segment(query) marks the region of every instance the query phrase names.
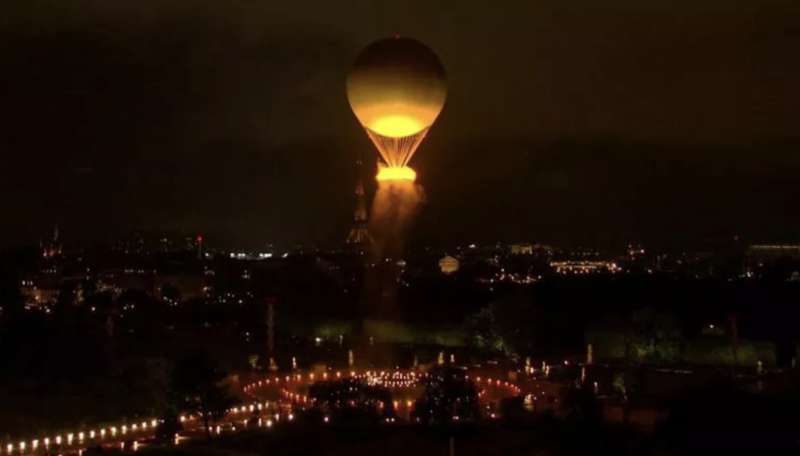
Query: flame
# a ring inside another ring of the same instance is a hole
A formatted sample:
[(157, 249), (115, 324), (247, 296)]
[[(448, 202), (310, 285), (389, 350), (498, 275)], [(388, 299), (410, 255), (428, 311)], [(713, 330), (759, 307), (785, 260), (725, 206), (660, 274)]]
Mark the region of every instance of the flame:
[(407, 181), (414, 182), (416, 179), (416, 173), (412, 168), (405, 166), (399, 167), (381, 166), (376, 176), (376, 180), (380, 182), (383, 181)]

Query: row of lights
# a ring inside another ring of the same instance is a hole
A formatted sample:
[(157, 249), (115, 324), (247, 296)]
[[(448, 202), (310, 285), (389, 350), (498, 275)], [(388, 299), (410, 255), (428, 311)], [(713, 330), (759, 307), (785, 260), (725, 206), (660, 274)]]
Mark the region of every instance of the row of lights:
[[(129, 432), (137, 432), (156, 428), (158, 420), (152, 419), (139, 423), (103, 428), (98, 431), (92, 430), (86, 432), (68, 433), (65, 440), (60, 434), (52, 438), (34, 439), (29, 442), (21, 441), (15, 446), (12, 442), (5, 446), (6, 454), (10, 455), (16, 453), (23, 454), (29, 451), (35, 451), (41, 447), (48, 449), (53, 444), (60, 446), (66, 441), (66, 445), (71, 446), (74, 442), (83, 443), (87, 436), (91, 440), (117, 436), (117, 434), (125, 435)], [(392, 388), (413, 387), (424, 374), (418, 375), (413, 372), (404, 373), (400, 371), (389, 372), (383, 371), (378, 372), (368, 371), (360, 375), (355, 371), (349, 371), (349, 378), (364, 378), (371, 384), (378, 384)], [(251, 395), (253, 389), (272, 385), (300, 383), (306, 378), (309, 383), (313, 383), (317, 379), (326, 380), (335, 378), (339, 379), (348, 374), (340, 371), (330, 374), (326, 371), (317, 377), (313, 372), (306, 375), (298, 374), (269, 378), (250, 383), (243, 388), (244, 392)], [(518, 386), (510, 382), (498, 379), (475, 377), (476, 383), (491, 387), (504, 388), (515, 394), (520, 394), (521, 390)], [(269, 407), (269, 401), (262, 403), (258, 402), (229, 409), (228, 413), (235, 414), (265, 410)], [(310, 400), (308, 396), (282, 389), (282, 393), (291, 400), (306, 403)], [(413, 405), (413, 401), (408, 400), (404, 402), (394, 401), (394, 408), (400, 408), (404, 406), (409, 408)], [(273, 423), (272, 419), (263, 420), (259, 417), (259, 426), (272, 427)], [(184, 422), (193, 418), (190, 416), (180, 416), (180, 421)], [(276, 423), (281, 417), (277, 413), (274, 417)], [(288, 420), (292, 421), (294, 415), (288, 414)], [(330, 419), (326, 416), (323, 420), (327, 423)], [(217, 426), (217, 433), (221, 432), (221, 428)]]
[[(413, 386), (426, 375), (413, 372), (391, 371), (366, 371), (360, 374), (355, 371), (349, 371), (349, 377), (365, 379), (369, 384), (386, 386), (390, 388), (401, 388)], [(342, 372), (338, 371), (330, 375), (326, 372), (320, 375), (309, 373), (305, 377), (301, 374), (295, 374), (282, 377), (277, 376), (253, 382), (244, 387), (245, 392), (252, 395), (254, 389), (271, 386), (301, 384), (305, 378), (308, 384), (312, 383), (317, 379), (326, 380), (335, 378), (339, 379), (343, 376)], [(473, 379), (477, 384), (485, 387), (479, 392), (479, 396), (484, 397), (487, 388), (497, 388), (504, 389), (510, 394), (518, 395), (522, 393), (521, 388), (514, 383), (489, 377), (485, 378), (478, 376)], [(308, 395), (293, 392), (286, 388), (280, 388), (280, 394), (290, 402), (304, 405), (314, 401)], [(395, 400), (393, 404), (395, 409), (412, 408), (414, 403), (412, 400), (400, 401)], [(323, 421), (328, 424), (330, 417), (324, 416)], [(491, 418), (497, 418), (493, 412)], [(464, 376), (469, 381), (470, 375)], [(386, 404), (380, 403), (381, 408)]]
[[(424, 374), (417, 375), (415, 372), (404, 373), (400, 371), (389, 372), (383, 371), (367, 371), (360, 375), (355, 371), (350, 371), (349, 378), (362, 378), (367, 380), (371, 384), (383, 384), (380, 382), (395, 382), (401, 386), (412, 386), (420, 379), (424, 377)], [(282, 382), (286, 384), (297, 383), (302, 383), (304, 378), (303, 374), (292, 374), (282, 378), (277, 376), (253, 382), (247, 385), (243, 388), (244, 392), (252, 395), (252, 391), (257, 388), (269, 386), (273, 384), (277, 386)], [(487, 386), (504, 387), (517, 394), (521, 394), (521, 389), (516, 385), (510, 382), (498, 379), (484, 378), (479, 376), (474, 379), (479, 384), (485, 381)], [(334, 375), (330, 375), (326, 372), (319, 376), (312, 373), (307, 374), (306, 378), (308, 383), (313, 383), (316, 379), (327, 380), (334, 377), (339, 380), (343, 374), (338, 370)], [(468, 380), (470, 378), (468, 374), (465, 378)], [(565, 360), (565, 364), (569, 363)]]
[[(278, 412), (273, 415), (269, 415), (265, 417), (259, 417), (256, 426), (261, 427), (272, 428), (274, 424), (275, 424), (281, 421), (281, 416)], [(221, 434), (222, 430), (222, 426), (217, 425), (214, 429), (214, 431), (217, 435)], [(286, 420), (290, 422), (294, 420), (294, 416), (291, 412), (286, 415)], [(242, 428), (246, 429), (248, 425), (248, 420), (244, 419), (246, 420), (242, 420)], [(232, 425), (232, 431), (236, 431), (237, 429), (235, 425)]]
[[(42, 449), (49, 450), (51, 446), (82, 444), (87, 440), (101, 440), (143, 431), (154, 430), (161, 420), (151, 419), (129, 425), (112, 426), (95, 430), (65, 433), (65, 435), (58, 434), (52, 438), (33, 439), (29, 441), (19, 441), (16, 445), (12, 443), (5, 444), (5, 455), (30, 453)], [(263, 403), (254, 403), (232, 408), (228, 410), (229, 415), (267, 409), (270, 405), (268, 401)], [(180, 415), (179, 420), (182, 424), (195, 418), (190, 415)], [(293, 420), (293, 415), (289, 414), (289, 421)], [(275, 420), (280, 419), (277, 414)], [(267, 427), (272, 427), (268, 422)]]
[[(308, 384), (318, 380), (340, 379), (348, 376), (347, 372), (336, 371), (335, 374), (330, 374), (326, 371), (320, 375), (310, 373), (305, 376), (302, 374), (297, 374), (287, 375), (283, 377), (276, 376), (253, 382), (245, 386), (243, 390), (246, 394), (253, 395), (252, 391), (257, 388), (266, 387), (273, 385), (277, 386), (282, 383), (287, 384), (297, 383), (298, 384), (302, 383), (304, 378), (307, 378)], [(360, 377), (359, 376), (356, 371), (349, 371), (349, 377), (354, 378)]]
[(5, 454), (9, 455), (17, 453), (22, 454), (29, 452), (34, 452), (41, 448), (48, 450), (52, 445), (59, 446), (63, 445), (70, 446), (76, 443), (83, 444), (86, 439), (93, 440), (102, 440), (108, 437), (114, 438), (118, 435), (126, 435), (130, 432), (141, 432), (153, 429), (158, 425), (159, 420), (153, 419), (136, 423), (130, 425), (112, 426), (95, 430), (66, 433), (63, 437), (60, 433), (52, 438), (46, 437), (39, 439), (33, 439), (29, 442), (24, 440), (20, 441), (15, 445), (12, 443), (5, 444)]
[[(521, 394), (522, 390), (518, 386), (511, 382), (505, 381), (498, 379), (476, 377), (474, 381), (478, 384), (485, 383), (487, 387), (504, 388), (513, 393), (517, 395)], [(470, 378), (467, 374), (466, 378), (467, 380)]]
[[(359, 378), (367, 380), (371, 384), (382, 384), (388, 387), (410, 387), (415, 385), (420, 379), (424, 377), (424, 374), (417, 375), (415, 372), (405, 373), (398, 371), (391, 372), (381, 371), (367, 371), (360, 375), (355, 371), (350, 371), (349, 378)], [(272, 385), (289, 384), (295, 383), (301, 384), (305, 378), (309, 384), (319, 380), (326, 381), (332, 379), (340, 379), (349, 376), (337, 370), (336, 372), (331, 374), (324, 372), (319, 376), (309, 372), (304, 378), (303, 374), (297, 374), (287, 375), (283, 377), (276, 376), (253, 382), (244, 386), (243, 390), (246, 394), (253, 395), (253, 390), (263, 387), (267, 387)]]
[[(299, 403), (306, 404), (314, 401), (310, 396), (299, 393), (293, 393), (286, 389), (281, 389), (281, 394), (293, 403)], [(406, 408), (410, 409), (413, 407), (414, 401), (410, 400), (402, 401), (394, 400), (392, 403), (395, 409), (399, 409)], [(378, 405), (381, 409), (385, 407), (387, 403), (379, 402)], [(355, 405), (355, 401), (350, 401), (351, 406)]]

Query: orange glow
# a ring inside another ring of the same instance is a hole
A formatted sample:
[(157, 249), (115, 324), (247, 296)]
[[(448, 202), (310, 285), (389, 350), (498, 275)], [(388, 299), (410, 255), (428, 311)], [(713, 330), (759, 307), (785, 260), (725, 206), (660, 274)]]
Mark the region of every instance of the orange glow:
[(403, 115), (387, 115), (376, 119), (369, 125), (370, 129), (384, 136), (398, 138), (413, 135), (420, 132), (428, 126), (423, 125), (415, 118)]
[(376, 176), (376, 180), (381, 181), (410, 181), (412, 182), (416, 180), (416, 173), (412, 168), (405, 166), (401, 167), (380, 167), (378, 174)]

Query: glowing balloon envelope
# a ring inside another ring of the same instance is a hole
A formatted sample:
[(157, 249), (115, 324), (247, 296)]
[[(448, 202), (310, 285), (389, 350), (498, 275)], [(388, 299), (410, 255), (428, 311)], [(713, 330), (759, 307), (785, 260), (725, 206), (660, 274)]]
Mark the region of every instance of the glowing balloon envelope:
[(379, 40), (366, 47), (357, 58), (347, 78), (347, 96), (352, 110), (377, 148), (384, 162), (378, 176), (378, 180), (414, 180), (417, 174), (406, 166), (444, 106), (447, 93), (444, 68), (435, 53), (422, 43), (412, 39), (399, 37)]

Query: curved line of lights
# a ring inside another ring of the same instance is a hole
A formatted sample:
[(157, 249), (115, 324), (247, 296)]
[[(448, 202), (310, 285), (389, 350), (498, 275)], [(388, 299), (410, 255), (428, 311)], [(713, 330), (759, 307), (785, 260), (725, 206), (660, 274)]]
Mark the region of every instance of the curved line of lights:
[[(125, 436), (120, 445), (124, 449), (125, 442), (133, 434), (143, 437), (152, 436), (158, 426), (163, 420), (153, 418), (144, 421), (71, 432), (64, 432), (51, 437), (45, 437), (28, 440), (18, 440), (0, 447), (0, 454), (8, 455), (17, 454), (22, 455), (36, 452), (40, 450), (63, 449), (79, 450), (87, 446), (114, 441)], [(428, 375), (411, 371), (367, 371), (359, 372), (353, 370), (343, 373), (339, 371), (324, 372), (320, 375), (313, 373), (266, 377), (243, 386), (243, 392), (254, 399), (256, 389), (270, 387), (310, 385), (317, 381), (325, 381), (346, 378), (362, 379), (370, 384), (383, 386), (392, 389), (410, 388), (415, 386)], [(238, 423), (235, 419), (236, 415), (259, 412), (269, 412), (263, 417), (259, 417), (256, 423), (257, 427), (271, 428), (282, 420), (290, 422), (294, 420), (294, 414), (277, 412), (281, 407), (298, 403), (306, 404), (314, 401), (309, 396), (292, 392), (284, 387), (279, 390), (282, 396), (288, 398), (287, 402), (275, 402), (259, 400), (228, 409), (227, 414), (232, 423)], [(481, 388), (479, 395), (484, 396), (488, 387), (501, 389), (508, 393), (518, 395), (523, 391), (514, 383), (498, 379), (475, 377), (474, 381)], [(190, 414), (179, 415), (180, 423), (199, 423), (198, 416)], [(412, 408), (413, 401), (393, 401), (394, 408)], [(247, 428), (249, 421), (247, 417), (241, 420), (241, 428)], [(180, 437), (176, 434), (174, 443), (178, 444), (186, 437)], [(218, 434), (222, 432), (222, 427), (216, 426), (213, 431)], [(326, 416), (323, 422), (328, 423), (331, 419)], [(387, 422), (394, 422), (394, 418), (387, 418)], [(134, 448), (138, 447), (138, 442), (134, 442)], [(491, 417), (496, 418), (494, 412)]]

